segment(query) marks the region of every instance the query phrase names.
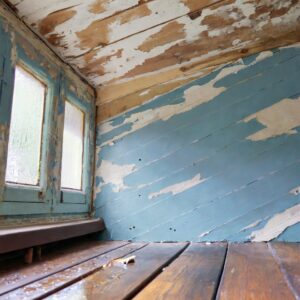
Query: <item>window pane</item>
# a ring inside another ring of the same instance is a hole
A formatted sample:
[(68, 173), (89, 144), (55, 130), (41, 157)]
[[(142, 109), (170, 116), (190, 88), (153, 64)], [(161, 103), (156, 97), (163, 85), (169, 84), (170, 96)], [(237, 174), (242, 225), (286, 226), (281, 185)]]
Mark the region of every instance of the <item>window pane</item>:
[(12, 109), (10, 128), (7, 163), (6, 174), (6, 182), (33, 185), (39, 185), (39, 176), (41, 148), (42, 130), (46, 86), (29, 73), (20, 67), (16, 67)]
[(63, 142), (62, 163), (61, 186), (65, 188), (81, 190), (82, 186), (82, 175), (83, 153), (84, 126), (84, 113), (79, 109), (75, 106), (66, 101), (65, 104), (65, 118), (64, 123)]

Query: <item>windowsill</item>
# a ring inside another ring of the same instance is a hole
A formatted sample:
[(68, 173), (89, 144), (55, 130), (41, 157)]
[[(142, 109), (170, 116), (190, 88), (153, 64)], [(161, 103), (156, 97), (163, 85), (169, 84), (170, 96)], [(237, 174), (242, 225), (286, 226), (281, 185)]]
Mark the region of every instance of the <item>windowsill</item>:
[(40, 186), (30, 185), (22, 184), (12, 183), (6, 182), (5, 186), (9, 188), (20, 189), (33, 190), (37, 191), (41, 191), (42, 189), (42, 187)]
[(85, 195), (85, 193), (81, 190), (72, 189), (62, 188), (61, 191), (63, 192), (67, 192), (80, 194)]

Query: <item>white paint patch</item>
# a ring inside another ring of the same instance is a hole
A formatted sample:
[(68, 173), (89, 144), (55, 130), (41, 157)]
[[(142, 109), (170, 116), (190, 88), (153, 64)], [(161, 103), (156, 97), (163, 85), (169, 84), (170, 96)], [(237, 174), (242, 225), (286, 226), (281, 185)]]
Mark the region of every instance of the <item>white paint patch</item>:
[[(265, 59), (273, 56), (273, 52), (271, 51), (263, 51), (265, 52), (260, 52), (257, 56), (255, 62), (256, 63), (261, 61)], [(254, 63), (249, 64), (251, 65)]]
[(235, 39), (234, 41), (233, 39), (232, 46), (236, 46), (240, 44), (241, 42), (241, 40), (239, 39)]
[(279, 213), (273, 216), (262, 229), (252, 232), (251, 236), (251, 240), (255, 242), (269, 241), (277, 237), (285, 230), (289, 227), (296, 224), (300, 222), (300, 204), (298, 204), (280, 213)]
[(300, 186), (299, 186), (295, 188), (290, 191), (289, 193), (296, 196), (300, 194)]
[(242, 232), (255, 227), (261, 223), (262, 222), (261, 218), (260, 220), (258, 220), (241, 229), (240, 232)]
[(140, 96), (147, 95), (150, 91), (150, 89), (146, 90), (142, 92), (139, 94)]
[(243, 121), (248, 122), (255, 119), (266, 127), (253, 134), (247, 137), (248, 140), (257, 141), (265, 140), (269, 138), (285, 134), (296, 134), (297, 130), (293, 129), (300, 126), (300, 97), (296, 99), (284, 99), (277, 103), (245, 118)]
[(101, 187), (106, 184), (112, 184), (114, 187), (113, 191), (115, 192), (119, 192), (128, 187), (124, 185), (124, 178), (128, 175), (134, 172), (136, 167), (134, 164), (126, 165), (120, 165), (114, 164), (110, 161), (102, 160), (101, 163), (100, 167), (98, 169), (96, 176), (97, 176), (101, 177), (104, 182), (100, 184), (100, 187), (98, 187), (98, 192), (101, 191)]
[(167, 187), (157, 192), (150, 194), (148, 198), (151, 199), (152, 199), (164, 194), (172, 193), (172, 195), (175, 195), (183, 192), (205, 181), (205, 179), (202, 179), (200, 174), (195, 175), (192, 179), (175, 184)]
[(212, 230), (209, 230), (211, 231), (207, 231), (202, 233), (197, 237), (202, 238), (206, 236), (211, 233)]

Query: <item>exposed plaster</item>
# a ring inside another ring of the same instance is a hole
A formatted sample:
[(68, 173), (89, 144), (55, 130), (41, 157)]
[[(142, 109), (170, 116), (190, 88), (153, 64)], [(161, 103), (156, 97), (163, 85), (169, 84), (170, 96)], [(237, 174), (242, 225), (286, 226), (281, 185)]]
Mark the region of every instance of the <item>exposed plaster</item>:
[(135, 171), (135, 166), (134, 164), (126, 165), (118, 165), (106, 160), (101, 160), (101, 164), (96, 173), (96, 177), (97, 176), (101, 177), (103, 181), (98, 188), (98, 192), (100, 188), (100, 192), (101, 190), (101, 186), (105, 185), (106, 184), (111, 184), (115, 187), (113, 188), (114, 192), (119, 192), (128, 187), (124, 185), (124, 183), (123, 178)]
[(286, 210), (281, 213), (276, 214), (270, 219), (269, 220), (263, 228), (258, 230), (251, 233), (251, 240), (255, 242), (269, 241), (277, 237), (285, 230), (289, 227), (296, 224), (300, 222), (300, 204), (298, 204)]
[(148, 197), (150, 199), (152, 199), (164, 194), (172, 193), (172, 195), (175, 195), (183, 192), (205, 181), (205, 179), (201, 178), (201, 175), (199, 174), (198, 174), (192, 178), (192, 179), (181, 182), (164, 188), (158, 192), (151, 193)]
[(247, 137), (248, 140), (257, 141), (264, 140), (284, 134), (296, 134), (297, 132), (296, 127), (300, 126), (300, 96), (296, 99), (284, 99), (277, 103), (245, 118), (243, 122), (248, 122), (255, 119), (266, 127), (253, 134)]

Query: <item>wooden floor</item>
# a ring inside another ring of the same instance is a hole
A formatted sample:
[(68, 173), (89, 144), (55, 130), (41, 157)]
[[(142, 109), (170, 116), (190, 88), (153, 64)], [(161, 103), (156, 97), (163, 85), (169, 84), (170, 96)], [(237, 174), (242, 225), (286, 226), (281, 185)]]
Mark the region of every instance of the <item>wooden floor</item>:
[[(40, 299), (44, 298), (76, 300), (83, 299), (132, 299), (226, 299), (230, 300), (265, 299), (300, 299), (300, 244), (268, 243), (236, 244), (216, 243), (209, 244), (191, 243), (150, 243), (106, 242), (87, 241), (53, 251), (44, 255), (42, 261), (29, 265), (24, 265), (17, 261), (0, 265), (0, 299)], [(125, 264), (127, 258), (134, 259), (131, 263)]]

